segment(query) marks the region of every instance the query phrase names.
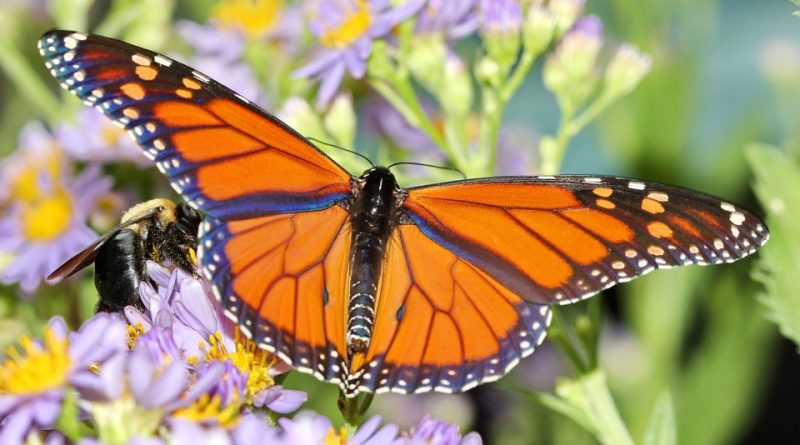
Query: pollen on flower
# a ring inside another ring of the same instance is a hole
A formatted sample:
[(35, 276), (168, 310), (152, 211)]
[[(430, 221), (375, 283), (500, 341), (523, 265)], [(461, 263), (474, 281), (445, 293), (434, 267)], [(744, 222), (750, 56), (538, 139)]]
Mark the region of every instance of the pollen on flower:
[(272, 29), (275, 25), (284, 6), (283, 0), (227, 0), (219, 3), (213, 10), (212, 15), (220, 23), (224, 26), (231, 26), (240, 28), (251, 37), (255, 38), (261, 36)]
[(42, 198), (47, 191), (42, 191), (41, 181), (41, 177), (56, 178), (61, 175), (61, 170), (62, 156), (60, 150), (54, 148), (48, 150), (42, 157), (33, 158), (26, 156), (24, 161), (25, 167), (17, 173), (11, 183), (11, 196), (20, 201), (29, 203), (34, 202)]
[(100, 130), (101, 137), (105, 144), (110, 147), (114, 147), (121, 136), (126, 136), (123, 130), (118, 126), (109, 122), (103, 124)]
[(238, 423), (241, 404), (236, 400), (224, 406), (221, 397), (217, 395), (212, 396), (208, 394), (204, 394), (189, 406), (175, 411), (174, 416), (199, 423), (207, 423), (214, 422), (223, 427), (233, 427)]
[(68, 354), (68, 340), (57, 335), (53, 329), (46, 327), (42, 345), (27, 337), (23, 337), (18, 348), (10, 347), (6, 352), (6, 359), (0, 363), (0, 395), (17, 394), (34, 394), (57, 388), (65, 385), (71, 364), (70, 358)]
[(355, 8), (349, 11), (345, 11), (347, 17), (343, 19), (339, 25), (325, 31), (320, 37), (320, 43), (325, 46), (330, 47), (343, 48), (348, 46), (361, 37), (369, 30), (372, 20), (369, 7), (365, 0), (357, 0)]
[(128, 345), (129, 349), (134, 349), (135, 344), (138, 338), (145, 333), (144, 327), (142, 323), (138, 322), (138, 323), (128, 325)]
[(260, 348), (251, 340), (241, 335), (240, 329), (236, 328), (234, 338), (235, 350), (229, 352), (222, 339), (222, 335), (219, 331), (209, 337), (210, 350), (205, 351), (205, 358), (206, 362), (229, 360), (241, 373), (247, 376), (246, 390), (247, 398), (246, 402), (251, 404), (253, 395), (274, 386), (274, 381), (269, 374), (269, 369), (277, 363), (277, 359), (266, 351)]
[(328, 432), (324, 438), (323, 443), (325, 445), (348, 445), (348, 432), (346, 428), (342, 427), (339, 429), (338, 434), (334, 427), (330, 427)]
[(33, 203), (24, 203), (22, 217), (25, 237), (29, 240), (34, 241), (49, 241), (59, 236), (67, 230), (71, 226), (73, 212), (72, 207), (72, 202), (67, 191), (62, 189), (44, 198)]

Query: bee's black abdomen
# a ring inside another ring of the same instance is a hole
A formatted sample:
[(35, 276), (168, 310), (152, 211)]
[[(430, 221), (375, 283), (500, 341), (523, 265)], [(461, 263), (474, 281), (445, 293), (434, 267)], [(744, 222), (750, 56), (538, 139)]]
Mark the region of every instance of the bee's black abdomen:
[(101, 246), (95, 261), (95, 286), (100, 297), (97, 307), (97, 311), (112, 312), (121, 312), (127, 304), (138, 308), (142, 307), (138, 290), (142, 279), (147, 276), (146, 272), (145, 253), (142, 238), (132, 230), (121, 230)]

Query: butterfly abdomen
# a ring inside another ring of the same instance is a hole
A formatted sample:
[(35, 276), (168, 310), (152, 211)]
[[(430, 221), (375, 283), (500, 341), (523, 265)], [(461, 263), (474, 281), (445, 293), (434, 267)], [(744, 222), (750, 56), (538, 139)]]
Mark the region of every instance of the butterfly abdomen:
[(394, 224), (396, 208), (395, 192), (397, 185), (395, 178), (389, 170), (384, 168), (374, 168), (367, 171), (361, 178), (362, 186), (350, 210), (350, 217), (352, 229), (350, 292), (349, 291), (348, 322), (346, 339), (349, 355), (366, 352), (372, 333), (375, 319), (376, 297), (381, 269), (385, 254), (387, 242)]

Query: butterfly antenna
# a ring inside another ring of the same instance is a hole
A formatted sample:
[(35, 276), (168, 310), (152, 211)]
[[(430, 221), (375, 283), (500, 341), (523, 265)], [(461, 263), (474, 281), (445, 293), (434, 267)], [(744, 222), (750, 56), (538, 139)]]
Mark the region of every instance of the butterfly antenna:
[(325, 145), (330, 147), (339, 149), (344, 151), (355, 155), (363, 159), (368, 163), (369, 163), (371, 167), (374, 167), (374, 163), (366, 156), (354, 150), (348, 149), (335, 144), (330, 143), (311, 137), (307, 137), (308, 140), (318, 144)]
[(449, 167), (437, 165), (407, 161), (403, 162), (397, 162), (389, 165), (387, 168), (390, 169), (395, 166), (404, 165), (414, 165), (438, 169), (445, 170), (453, 171), (459, 174), (465, 179), (468, 179), (465, 173), (459, 169), (453, 167)]

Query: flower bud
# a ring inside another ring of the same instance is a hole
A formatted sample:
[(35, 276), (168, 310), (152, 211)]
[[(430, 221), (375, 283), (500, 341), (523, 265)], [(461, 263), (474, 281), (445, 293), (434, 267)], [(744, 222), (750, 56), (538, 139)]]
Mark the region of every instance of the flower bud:
[(488, 57), (481, 57), (479, 61), (476, 63), (475, 70), (475, 78), (483, 85), (490, 85), (494, 87), (498, 86), (501, 81), (500, 68), (499, 64), (493, 59), (487, 56)]
[(562, 35), (571, 28), (583, 10), (584, 0), (551, 0), (548, 5), (548, 8), (554, 16), (556, 21), (556, 38)]
[(296, 130), (300, 133), (312, 137), (324, 137), (325, 133), (320, 118), (314, 111), (311, 106), (305, 99), (298, 97), (289, 97), (283, 104), (276, 114), (277, 117), (288, 125)]
[(543, 78), (546, 87), (565, 100), (571, 101), (576, 106), (584, 101), (594, 91), (596, 80), (594, 72), (597, 56), (603, 42), (602, 33), (602, 22), (596, 17), (590, 16), (577, 21), (572, 31), (564, 37), (554, 53), (547, 60), (544, 67)]
[(473, 96), (472, 81), (465, 68), (463, 61), (454, 53), (448, 53), (444, 65), (444, 79), (446, 79), (438, 93), (438, 99), (443, 109), (448, 115), (461, 116), (468, 114), (472, 106)]
[(371, 76), (380, 79), (390, 79), (394, 77), (396, 68), (388, 54), (388, 45), (386, 41), (382, 40), (375, 40), (372, 44), (372, 50), (367, 61), (367, 73)]
[(605, 87), (604, 94), (614, 97), (618, 97), (627, 94), (637, 86), (641, 80), (651, 69), (652, 61), (649, 56), (640, 52), (635, 46), (628, 44), (624, 44), (618, 48), (613, 58), (610, 62), (605, 73)]
[(353, 147), (355, 142), (356, 119), (351, 96), (348, 94), (340, 93), (334, 99), (323, 121), (325, 129), (335, 140), (338, 145), (345, 147)]
[(539, 54), (545, 50), (550, 44), (554, 36), (557, 24), (556, 19), (553, 13), (547, 9), (539, 6), (532, 6), (528, 11), (523, 29), (523, 40), (525, 48), (530, 53), (535, 54)]
[(436, 93), (441, 88), (445, 82), (444, 75), (444, 65), (446, 57), (447, 48), (442, 36), (438, 34), (429, 34), (413, 38), (411, 44), (411, 48), (405, 61), (407, 66), (416, 80), (429, 91)]
[(484, 47), (489, 55), (503, 65), (510, 65), (516, 60), (520, 47), (520, 34), (523, 20), (521, 7), (517, 0), (482, 0), (479, 5), (480, 21), (480, 32), (483, 38)]

